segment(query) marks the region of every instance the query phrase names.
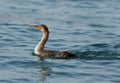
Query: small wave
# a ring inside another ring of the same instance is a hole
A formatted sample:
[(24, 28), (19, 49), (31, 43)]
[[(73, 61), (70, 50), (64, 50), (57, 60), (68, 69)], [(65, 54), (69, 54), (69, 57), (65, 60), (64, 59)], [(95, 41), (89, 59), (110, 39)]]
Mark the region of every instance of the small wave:
[(104, 27), (110, 28), (117, 27), (112, 25), (99, 24), (89, 24), (89, 26), (96, 27), (100, 28), (98, 27), (102, 28), (106, 28)]
[(111, 60), (120, 59), (120, 53), (119, 53), (115, 51), (89, 51), (91, 50), (85, 51), (79, 51), (75, 50), (71, 52), (76, 55), (78, 59), (89, 60)]
[(12, 66), (22, 67), (26, 68), (33, 67), (34, 65), (38, 65), (41, 64), (37, 62), (32, 60), (25, 60), (27, 61), (20, 60), (16, 60), (18, 61), (14, 60), (10, 61), (12, 60), (8, 61), (7, 61), (2, 64), (6, 64)]
[(0, 23), (0, 25), (5, 25), (9, 26), (7, 25), (12, 26), (28, 26), (28, 24), (23, 24), (11, 23)]
[(14, 81), (13, 80), (1, 79), (0, 78), (0, 83), (14, 83)]
[(120, 44), (118, 44), (113, 47), (115, 48), (120, 48)]
[(109, 60), (120, 59), (120, 54), (119, 49), (120, 45), (119, 44), (111, 45), (113, 44), (101, 43), (96, 43), (98, 44), (93, 44), (82, 47), (80, 50), (76, 50), (70, 51), (78, 57), (78, 59), (84, 59), (87, 60), (85, 59), (89, 60), (91, 59), (92, 60)]
[(104, 44), (94, 44), (90, 45), (90, 46), (103, 48), (108, 47), (110, 46), (107, 44), (102, 43)]

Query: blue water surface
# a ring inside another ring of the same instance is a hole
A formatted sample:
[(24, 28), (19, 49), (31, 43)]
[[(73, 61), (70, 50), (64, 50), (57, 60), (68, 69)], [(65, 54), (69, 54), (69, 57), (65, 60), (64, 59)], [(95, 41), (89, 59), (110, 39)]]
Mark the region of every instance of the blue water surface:
[[(0, 83), (67, 83), (65, 82), (74, 83), (119, 83), (120, 81), (120, 23), (120, 9), (119, 0), (0, 0)], [(50, 59), (52, 58), (41, 59), (38, 57), (33, 55), (34, 48), (39, 41), (42, 35), (42, 33), (34, 29), (29, 27), (30, 24), (44, 24), (48, 26), (50, 31), (50, 36), (45, 48), (46, 49), (56, 50), (60, 51), (67, 50), (79, 57), (75, 59)]]

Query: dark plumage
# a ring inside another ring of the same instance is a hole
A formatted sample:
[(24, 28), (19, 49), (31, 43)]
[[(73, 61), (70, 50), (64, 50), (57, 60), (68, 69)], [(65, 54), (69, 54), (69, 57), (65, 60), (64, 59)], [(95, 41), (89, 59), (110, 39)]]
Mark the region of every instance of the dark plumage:
[(39, 42), (35, 48), (34, 53), (39, 56), (44, 57), (48, 57), (61, 58), (73, 58), (76, 56), (70, 53), (71, 52), (65, 51), (61, 52), (57, 51), (45, 50), (44, 47), (48, 39), (49, 35), (49, 31), (46, 25), (30, 25), (30, 26), (35, 28), (41, 31), (42, 33), (43, 31), (43, 35), (40, 42)]

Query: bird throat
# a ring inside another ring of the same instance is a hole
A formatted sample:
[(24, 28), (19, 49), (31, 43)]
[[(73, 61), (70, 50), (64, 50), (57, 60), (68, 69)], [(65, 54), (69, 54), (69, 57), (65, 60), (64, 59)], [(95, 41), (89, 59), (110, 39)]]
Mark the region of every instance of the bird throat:
[(42, 37), (40, 41), (35, 48), (35, 52), (40, 52), (40, 51), (44, 50), (44, 47), (47, 41), (49, 36), (49, 32), (47, 31), (43, 31), (43, 33)]

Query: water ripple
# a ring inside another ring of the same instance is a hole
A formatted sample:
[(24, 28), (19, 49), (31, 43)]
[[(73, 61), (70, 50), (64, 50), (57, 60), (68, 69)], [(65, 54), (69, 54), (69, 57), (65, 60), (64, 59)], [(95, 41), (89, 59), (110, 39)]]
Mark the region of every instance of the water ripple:
[(28, 24), (21, 24), (9, 23), (0, 23), (0, 25), (12, 26), (28, 26)]
[[(0, 5), (0, 29), (1, 27), (0, 34), (0, 83), (27, 83), (25, 82), (34, 83), (64, 83), (68, 82), (75, 83), (99, 83), (97, 82), (106, 83), (119, 83), (120, 61), (120, 42), (119, 44), (120, 38), (120, 17), (119, 13), (120, 13), (119, 9), (120, 9), (119, 3), (120, 1), (116, 0), (70, 0), (12, 0), (1, 0)], [(41, 60), (36, 56), (32, 56), (31, 52), (33, 52), (35, 46), (39, 41), (42, 35), (42, 33), (35, 29), (29, 27), (29, 24), (45, 24), (49, 27), (50, 33), (50, 37), (46, 45), (45, 49), (51, 49), (59, 51), (67, 50), (76, 55), (78, 57), (74, 59), (60, 59), (46, 58), (45, 60)]]

